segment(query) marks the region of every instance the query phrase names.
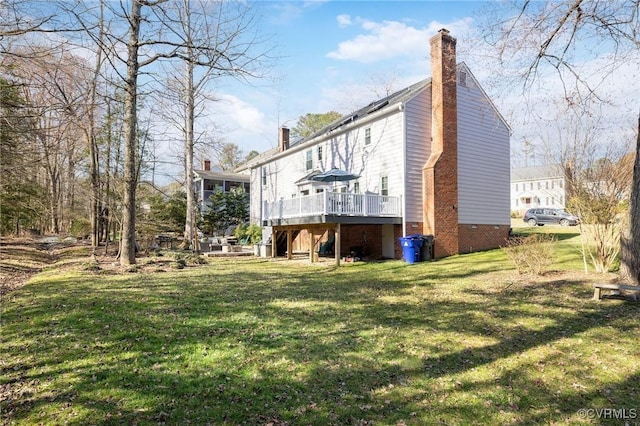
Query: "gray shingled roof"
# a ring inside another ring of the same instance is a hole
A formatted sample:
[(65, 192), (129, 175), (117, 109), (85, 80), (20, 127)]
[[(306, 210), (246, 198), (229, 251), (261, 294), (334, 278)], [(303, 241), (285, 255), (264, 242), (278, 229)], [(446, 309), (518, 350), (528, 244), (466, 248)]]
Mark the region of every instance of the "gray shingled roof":
[(194, 170), (194, 172), (199, 178), (213, 180), (223, 180), (241, 182), (249, 182), (251, 177), (247, 174), (229, 172), (217, 171), (213, 170), (209, 171), (201, 170)]
[(364, 107), (349, 114), (343, 116), (316, 132), (307, 137), (293, 141), (290, 146), (296, 145), (312, 139), (330, 131), (335, 130), (345, 125), (356, 121), (360, 118), (364, 117), (372, 113), (382, 109), (388, 105), (392, 105), (401, 102), (405, 102), (413, 97), (421, 90), (432, 82), (430, 77), (413, 84), (394, 93), (385, 97), (372, 102)]
[(545, 179), (550, 178), (559, 178), (564, 176), (562, 168), (559, 164), (555, 164), (551, 165), (536, 166), (511, 169), (511, 182)]

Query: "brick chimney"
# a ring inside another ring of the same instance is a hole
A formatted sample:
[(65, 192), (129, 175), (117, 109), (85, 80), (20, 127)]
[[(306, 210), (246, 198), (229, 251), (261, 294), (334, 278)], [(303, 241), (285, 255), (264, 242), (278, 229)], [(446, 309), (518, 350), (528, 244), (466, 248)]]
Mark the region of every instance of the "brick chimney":
[(211, 161), (209, 160), (203, 160), (203, 170), (206, 171), (210, 171), (211, 169)]
[(423, 169), (423, 233), (434, 235), (434, 256), (438, 258), (459, 253), (458, 194), (457, 109), (456, 41), (446, 29), (441, 29), (438, 34), (430, 39), (432, 78), (432, 129), (431, 154)]
[(283, 126), (279, 128), (278, 139), (278, 151), (281, 152), (285, 151), (285, 150), (289, 149), (289, 138), (290, 130), (286, 127)]

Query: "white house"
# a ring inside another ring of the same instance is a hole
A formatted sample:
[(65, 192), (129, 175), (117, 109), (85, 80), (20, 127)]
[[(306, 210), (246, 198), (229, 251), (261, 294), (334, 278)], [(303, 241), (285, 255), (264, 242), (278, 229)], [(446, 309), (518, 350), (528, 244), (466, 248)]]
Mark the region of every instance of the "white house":
[(566, 198), (566, 187), (565, 176), (562, 167), (557, 164), (549, 165), (518, 168), (511, 169), (511, 210), (519, 214), (523, 214), (527, 209), (536, 207), (565, 208)]
[[(403, 255), (398, 237), (414, 234), (425, 234), (434, 236), (433, 254), (435, 258), (501, 246), (508, 235), (510, 222), (509, 197), (510, 160), (509, 155), (510, 129), (466, 65), (456, 63), (455, 39), (442, 29), (431, 41), (432, 76), (345, 116), (313, 135), (290, 145), (288, 129), (280, 129), (278, 150), (251, 163), (251, 221), (262, 225), (271, 232), (275, 255), (299, 249), (317, 251), (322, 241), (334, 240), (336, 260), (355, 251), (372, 257), (399, 258)], [(360, 177), (349, 181), (315, 182), (312, 176), (335, 167)]]
[(226, 193), (238, 188), (242, 188), (246, 194), (249, 194), (251, 189), (249, 184), (250, 176), (246, 173), (227, 172), (215, 167), (212, 169), (210, 160), (203, 160), (202, 170), (194, 170), (194, 191), (197, 201), (200, 205), (201, 212), (206, 212), (210, 207), (211, 202), (210, 197), (217, 191)]

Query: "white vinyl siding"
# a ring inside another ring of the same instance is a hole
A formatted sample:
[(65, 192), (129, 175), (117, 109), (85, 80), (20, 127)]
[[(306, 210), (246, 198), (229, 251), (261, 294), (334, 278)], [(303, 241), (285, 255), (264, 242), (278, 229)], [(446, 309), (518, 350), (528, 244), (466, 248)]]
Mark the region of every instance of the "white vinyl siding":
[[(359, 191), (379, 194), (381, 190), (381, 176), (388, 176), (388, 195), (397, 196), (404, 195), (402, 184), (402, 163), (403, 159), (402, 144), (402, 113), (395, 108), (390, 114), (342, 132), (334, 131), (329, 138), (319, 140), (316, 144), (297, 150), (292, 146), (290, 155), (286, 155), (267, 164), (272, 176), (263, 192), (263, 201), (273, 201), (283, 198), (289, 198), (292, 193), (299, 193), (300, 187), (296, 182), (308, 175), (306, 153), (310, 150), (317, 150), (317, 146), (323, 146), (323, 163), (315, 166), (322, 172), (334, 167), (359, 175), (358, 181)], [(355, 181), (332, 184), (313, 182), (313, 188), (334, 188), (339, 191), (344, 187), (353, 193)], [(365, 146), (365, 128), (371, 128), (371, 143)]]
[(406, 145), (405, 162), (406, 167), (405, 176), (405, 195), (404, 200), (405, 208), (404, 215), (407, 222), (423, 222), (423, 198), (422, 169), (431, 154), (431, 92), (428, 85), (426, 89), (405, 104)]
[(500, 119), (484, 94), (476, 85), (472, 77), (467, 75), (467, 87), (458, 86), (458, 170), (459, 224), (483, 224), (506, 225), (510, 224), (510, 139), (509, 130)]
[[(379, 194), (381, 190), (381, 176), (388, 176), (388, 193), (392, 196), (404, 196), (402, 171), (403, 167), (403, 152), (402, 148), (403, 134), (403, 113), (396, 110), (392, 114), (367, 125), (371, 130), (371, 141), (370, 145), (365, 145), (364, 130), (360, 130), (359, 147), (351, 156), (353, 166), (352, 171), (361, 176), (359, 180), (361, 193), (373, 192)], [(344, 158), (347, 152), (338, 153), (338, 158)]]
[(251, 187), (250, 196), (250, 223), (259, 223), (261, 216), (261, 205), (262, 189), (263, 185), (261, 185), (262, 181), (261, 168), (255, 168), (250, 170), (250, 183)]

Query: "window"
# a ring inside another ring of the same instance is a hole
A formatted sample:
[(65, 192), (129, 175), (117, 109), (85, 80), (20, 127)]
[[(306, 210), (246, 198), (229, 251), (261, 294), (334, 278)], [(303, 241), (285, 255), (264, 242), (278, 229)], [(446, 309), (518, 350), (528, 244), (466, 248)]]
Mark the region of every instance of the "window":
[(387, 176), (383, 176), (381, 179), (381, 190), (380, 195), (387, 196), (388, 196), (388, 178)]
[(515, 191), (518, 191), (518, 183), (516, 183), (515, 186)]
[(354, 181), (353, 191), (354, 193), (359, 194), (360, 192), (360, 185), (358, 181), (356, 181), (355, 183)]
[(541, 186), (541, 182), (538, 181), (537, 184), (537, 189), (540, 190), (542, 185)]
[(317, 151), (317, 153), (318, 161), (322, 161), (323, 157), (323, 150), (322, 146), (318, 146)]
[(533, 182), (530, 182), (529, 184), (530, 190), (533, 190)]
[(206, 190), (219, 191), (223, 191), (224, 189), (224, 185), (223, 181), (215, 180), (213, 180), (208, 182)]
[(545, 189), (549, 189), (549, 181), (546, 181), (545, 184)]
[(312, 150), (308, 150), (306, 153), (306, 170), (311, 170), (313, 167), (313, 161)]
[(561, 188), (562, 190), (563, 186), (563, 181), (561, 180), (557, 183), (559, 183), (559, 188)]
[(265, 186), (267, 185), (267, 171), (265, 167), (262, 167), (262, 185)]
[(370, 128), (366, 128), (365, 131), (365, 145), (370, 145), (371, 141), (371, 130)]
[(305, 196), (309, 195), (309, 190), (305, 190), (301, 191), (301, 196)]

